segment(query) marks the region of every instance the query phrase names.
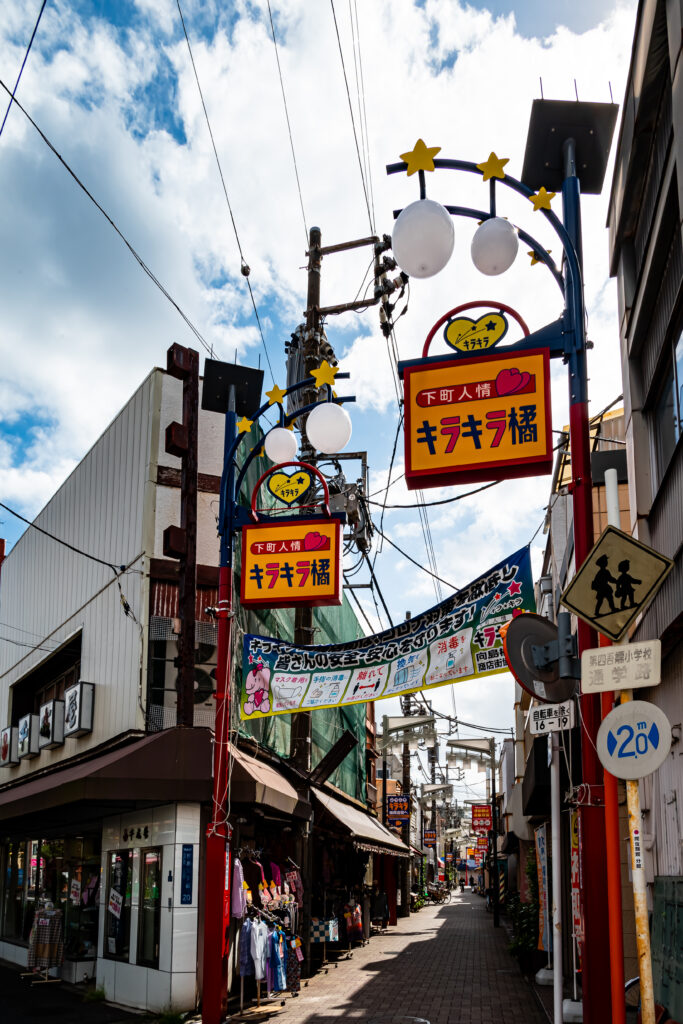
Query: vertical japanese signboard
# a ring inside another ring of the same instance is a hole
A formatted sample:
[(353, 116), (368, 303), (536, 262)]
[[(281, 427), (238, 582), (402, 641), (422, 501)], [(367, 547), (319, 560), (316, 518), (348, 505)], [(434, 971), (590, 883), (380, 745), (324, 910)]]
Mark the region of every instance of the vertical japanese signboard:
[(405, 403), (405, 475), (409, 489), (503, 479), (548, 473), (552, 468), (552, 435), (548, 349), (505, 354), (504, 350), (470, 359), (423, 360), (402, 365)]
[(491, 807), (487, 804), (472, 804), (472, 822), (471, 820), (472, 830), (476, 833), (487, 833), (492, 827)]
[(341, 604), (341, 524), (337, 519), (313, 519), (285, 520), (278, 523), (245, 525), (242, 531), (241, 605), (251, 607), (286, 607), (301, 604), (313, 607)]
[(426, 848), (434, 848), (436, 845), (436, 831), (432, 829), (423, 828), (423, 846)]
[(391, 823), (401, 823), (405, 821), (409, 821), (411, 816), (411, 801), (409, 795), (396, 794), (387, 796), (386, 800), (387, 814), (387, 821)]
[(547, 834), (546, 823), (535, 829), (535, 839), (539, 896), (539, 926), (538, 949), (547, 952), (552, 952), (552, 938), (550, 926), (549, 897), (548, 855), (547, 846)]

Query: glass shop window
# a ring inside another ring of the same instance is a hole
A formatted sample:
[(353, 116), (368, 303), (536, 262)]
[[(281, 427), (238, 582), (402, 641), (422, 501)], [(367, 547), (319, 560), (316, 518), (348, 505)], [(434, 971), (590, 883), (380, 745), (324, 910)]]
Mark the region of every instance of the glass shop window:
[(157, 969), (159, 961), (159, 943), (161, 908), (162, 852), (160, 847), (140, 850), (141, 866), (140, 908), (139, 913), (139, 942), (137, 962), (142, 965)]
[(128, 961), (130, 949), (130, 925), (132, 890), (132, 873), (133, 859), (132, 850), (111, 851), (108, 855), (108, 881), (106, 897), (104, 940), (104, 957)]
[(661, 481), (683, 432), (683, 330), (671, 348), (671, 357), (667, 367), (660, 396), (653, 411), (653, 423), (656, 443), (658, 480), (657, 484)]

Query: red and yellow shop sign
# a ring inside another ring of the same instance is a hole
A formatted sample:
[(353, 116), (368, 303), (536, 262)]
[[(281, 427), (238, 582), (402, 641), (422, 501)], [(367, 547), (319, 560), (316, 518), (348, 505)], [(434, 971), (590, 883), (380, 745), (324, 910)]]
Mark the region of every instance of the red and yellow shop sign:
[(468, 483), (544, 474), (552, 470), (552, 432), (548, 349), (542, 349), (505, 354), (504, 350), (470, 359), (454, 359), (405, 365), (403, 369), (405, 406), (405, 457), (407, 486), (412, 489), (456, 483)]
[(243, 606), (258, 607), (293, 606), (299, 604), (316, 606), (341, 604), (341, 524), (337, 519), (310, 519), (284, 520), (278, 523), (245, 525), (242, 530), (242, 552), (241, 601)]
[(491, 807), (487, 804), (472, 804), (472, 816), (471, 825), (474, 832), (488, 832), (492, 827)]

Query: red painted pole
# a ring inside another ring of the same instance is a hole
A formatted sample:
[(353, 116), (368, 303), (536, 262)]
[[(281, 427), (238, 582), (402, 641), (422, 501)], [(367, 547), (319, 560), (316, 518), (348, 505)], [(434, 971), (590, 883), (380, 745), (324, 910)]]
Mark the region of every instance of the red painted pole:
[[(606, 859), (607, 870), (610, 950), (610, 969), (612, 1004), (612, 1024), (626, 1024), (622, 905), (618, 783), (616, 777), (604, 770), (605, 805)], [(602, 717), (612, 711), (613, 693), (602, 693)], [(600, 646), (611, 646), (609, 639), (600, 636)]]
[(231, 706), (230, 671), (232, 648), (233, 575), (232, 565), (224, 565), (219, 568), (217, 669), (216, 674), (216, 713), (214, 754), (212, 815), (206, 838), (202, 1014), (203, 1024), (220, 1024), (227, 1011), (228, 982), (227, 969), (229, 948), (227, 936), (230, 920), (229, 889), (226, 876), (226, 840), (230, 840), (226, 813), (230, 755), (229, 734)]

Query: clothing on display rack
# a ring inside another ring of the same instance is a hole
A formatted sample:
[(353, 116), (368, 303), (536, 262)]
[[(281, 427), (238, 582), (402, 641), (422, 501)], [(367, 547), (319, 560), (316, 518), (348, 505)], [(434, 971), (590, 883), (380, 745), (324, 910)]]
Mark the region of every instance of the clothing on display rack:
[(287, 987), (287, 977), (286, 973), (287, 955), (286, 937), (282, 928), (275, 925), (269, 933), (268, 944), (269, 990), (277, 992), (284, 991)]
[(62, 910), (40, 905), (36, 912), (29, 939), (28, 959), (27, 963), (29, 970), (47, 970), (54, 967), (59, 967), (63, 962), (63, 919)]
[(303, 887), (299, 870), (293, 870), (286, 873), (286, 877), (292, 890), (296, 897), (296, 901), (299, 909), (303, 909), (303, 896), (304, 894)]
[(253, 977), (255, 974), (255, 967), (251, 952), (251, 934), (254, 921), (249, 916), (245, 920), (240, 932), (239, 953), (240, 977)]
[(257, 919), (252, 924), (250, 940), (250, 950), (254, 966), (254, 974), (257, 981), (266, 979), (266, 958), (267, 948), (268, 928), (266, 924), (263, 920)]
[(253, 905), (259, 909), (262, 905), (261, 895), (262, 889), (265, 885), (265, 877), (261, 863), (253, 857), (248, 856), (242, 863), (242, 867), (245, 880), (251, 893)]
[(246, 911), (247, 900), (244, 885), (244, 875), (241, 862), (239, 858), (235, 857), (233, 863), (233, 867), (231, 887), (231, 911), (232, 917), (239, 920), (243, 918)]
[(288, 941), (289, 948), (287, 952), (286, 970), (287, 984), (287, 988), (292, 994), (296, 994), (300, 991), (301, 971), (301, 965), (303, 961), (303, 950), (301, 939), (296, 935)]

